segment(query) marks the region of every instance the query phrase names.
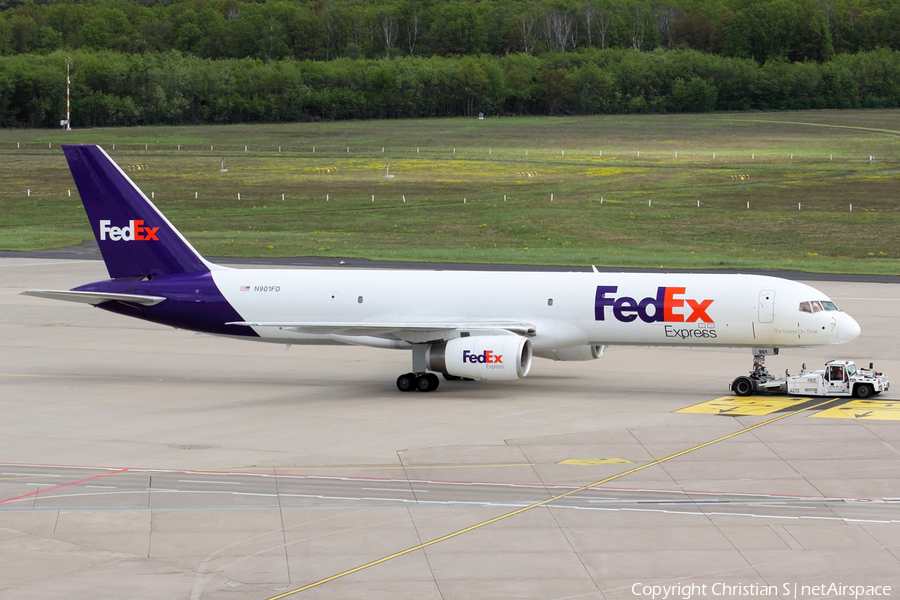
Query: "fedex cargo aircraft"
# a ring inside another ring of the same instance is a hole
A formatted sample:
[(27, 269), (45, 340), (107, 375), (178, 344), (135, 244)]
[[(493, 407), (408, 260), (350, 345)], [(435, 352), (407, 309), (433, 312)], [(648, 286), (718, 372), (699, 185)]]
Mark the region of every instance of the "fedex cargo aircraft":
[(378, 270), (233, 269), (207, 262), (99, 146), (64, 146), (64, 152), (111, 279), (64, 290), (28, 290), (27, 295), (89, 304), (108, 311), (182, 329), (242, 339), (283, 344), (323, 344), (354, 345), (412, 351), (412, 370), (396, 380), (400, 391), (431, 391), (438, 387), (438, 372), (448, 379), (513, 380), (527, 377), (534, 357), (567, 361), (598, 359), (607, 345), (753, 347), (755, 367), (777, 348), (840, 344), (856, 338), (861, 330), (856, 321), (813, 287), (784, 279), (751, 275), (601, 273), (597, 271), (572, 273)]

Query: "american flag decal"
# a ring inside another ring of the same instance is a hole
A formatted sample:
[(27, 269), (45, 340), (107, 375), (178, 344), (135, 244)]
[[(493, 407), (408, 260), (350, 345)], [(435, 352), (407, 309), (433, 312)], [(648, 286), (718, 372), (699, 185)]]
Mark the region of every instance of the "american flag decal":
[(250, 291), (250, 286), (240, 286), (240, 290), (241, 292)]

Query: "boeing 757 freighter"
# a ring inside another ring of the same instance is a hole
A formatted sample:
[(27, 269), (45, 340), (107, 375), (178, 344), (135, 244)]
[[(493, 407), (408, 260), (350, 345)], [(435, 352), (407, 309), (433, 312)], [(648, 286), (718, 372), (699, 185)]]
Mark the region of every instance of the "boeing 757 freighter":
[(534, 357), (563, 361), (584, 361), (599, 358), (607, 345), (753, 347), (755, 367), (778, 348), (840, 344), (854, 339), (861, 333), (858, 323), (814, 287), (784, 279), (754, 275), (601, 273), (597, 271), (564, 273), (331, 269), (327, 270), (233, 269), (207, 262), (99, 146), (63, 146), (65, 154), (110, 277), (69, 290), (28, 290), (27, 295), (89, 304), (108, 311), (182, 329), (235, 338), (283, 344), (339, 344), (412, 351), (412, 370), (396, 379), (400, 391), (430, 391), (438, 388), (438, 372), (448, 379), (508, 381), (527, 377)]

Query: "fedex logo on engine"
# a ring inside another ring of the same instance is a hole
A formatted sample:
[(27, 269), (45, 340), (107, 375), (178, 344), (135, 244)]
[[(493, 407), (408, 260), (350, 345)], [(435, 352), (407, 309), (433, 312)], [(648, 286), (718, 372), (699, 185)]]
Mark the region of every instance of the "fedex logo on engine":
[(110, 226), (111, 220), (100, 220), (100, 237), (101, 241), (109, 240), (114, 241), (147, 241), (151, 240), (158, 241), (157, 232), (160, 227), (146, 227), (143, 220), (130, 220), (128, 226), (124, 227), (120, 227)]
[(463, 350), (462, 359), (463, 363), (478, 363), (497, 364), (502, 363), (502, 355), (495, 354), (490, 350), (486, 350), (479, 354), (475, 354), (467, 350)]
[[(606, 297), (617, 293), (618, 286), (597, 286), (595, 300), (595, 320), (604, 322), (606, 315), (606, 307), (611, 307), (613, 317), (620, 322), (631, 322), (639, 318), (646, 323), (663, 322), (667, 323), (678, 322), (694, 322), (713, 323), (713, 319), (706, 313), (714, 299), (697, 300), (679, 297), (685, 295), (686, 287), (658, 287), (656, 297), (647, 297), (639, 301), (634, 298), (626, 296), (617, 297)], [(690, 312), (682, 312), (683, 308), (688, 308)]]

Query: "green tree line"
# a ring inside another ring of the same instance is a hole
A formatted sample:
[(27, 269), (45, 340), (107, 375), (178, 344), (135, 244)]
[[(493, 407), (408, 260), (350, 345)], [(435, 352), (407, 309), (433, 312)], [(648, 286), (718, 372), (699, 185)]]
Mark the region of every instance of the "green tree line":
[(656, 49), (692, 49), (728, 57), (753, 59), (761, 64), (771, 59), (823, 62), (838, 54), (852, 54), (884, 48), (900, 51), (900, 3), (896, 0), (288, 0), (251, 1), (233, 0), (84, 0), (0, 0), (0, 55), (51, 53), (60, 49), (112, 50), (133, 54), (177, 51), (201, 58), (242, 58), (315, 60), (430, 56), (570, 53), (591, 48), (628, 48), (644, 52)]
[[(771, 59), (762, 65), (749, 58), (723, 57), (688, 49), (639, 53), (629, 49), (585, 49), (579, 52), (441, 57), (313, 60), (207, 59), (175, 51), (129, 55), (111, 51), (76, 51), (72, 53), (72, 123), (74, 127), (152, 124), (224, 123), (326, 119), (440, 117), (478, 114), (574, 114), (881, 107), (900, 107), (900, 52), (885, 49), (837, 56), (823, 63)], [(26, 54), (0, 57), (0, 124), (7, 126), (54, 127), (65, 114), (65, 52), (46, 55)]]

